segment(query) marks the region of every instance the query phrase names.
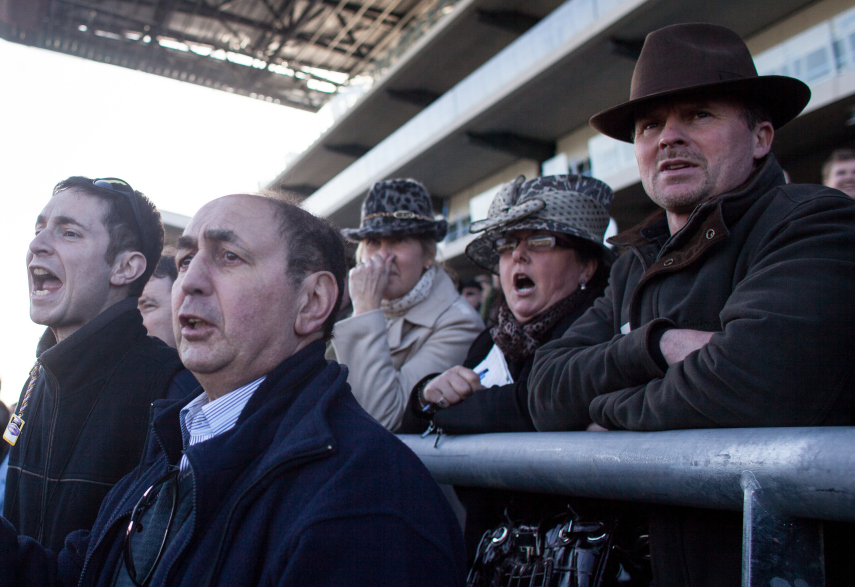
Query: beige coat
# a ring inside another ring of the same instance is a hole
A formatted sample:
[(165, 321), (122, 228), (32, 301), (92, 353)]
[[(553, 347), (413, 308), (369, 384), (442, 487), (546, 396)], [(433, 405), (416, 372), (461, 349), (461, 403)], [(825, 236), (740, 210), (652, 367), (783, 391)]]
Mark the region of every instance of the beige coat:
[(348, 381), (356, 398), (364, 409), (388, 429), (394, 431), (399, 429), (412, 387), (426, 375), (441, 372), (463, 361), (470, 345), (484, 328), (483, 322), (475, 310), (456, 291), (450, 278), (441, 270), (436, 274), (429, 297), (414, 306), (403, 316), (387, 321), (382, 310), (375, 310), (345, 319), (336, 324), (332, 343), (338, 361), (349, 368)]

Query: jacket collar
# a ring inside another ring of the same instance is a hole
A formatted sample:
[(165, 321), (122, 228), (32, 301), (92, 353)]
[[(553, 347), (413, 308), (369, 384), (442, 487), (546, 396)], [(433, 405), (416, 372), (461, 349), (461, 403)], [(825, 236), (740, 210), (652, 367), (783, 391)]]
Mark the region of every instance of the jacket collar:
[[(743, 185), (738, 187), (733, 191), (699, 204), (691, 214), (685, 226), (671, 240), (669, 248), (677, 247), (703, 223), (713, 213), (717, 211), (725, 228), (733, 225), (747, 210), (754, 202), (758, 196), (785, 182), (783, 170), (771, 152), (762, 164)], [(609, 239), (609, 243), (622, 247), (640, 248), (652, 244), (657, 244), (661, 249), (670, 236), (664, 210), (658, 210), (641, 223)]]
[[(332, 453), (336, 444), (327, 418), (330, 404), (347, 390), (346, 372), (337, 364), (324, 359), (325, 345), (324, 341), (316, 341), (283, 362), (269, 374), (244, 407), (234, 428), (216, 437), (188, 448), (186, 453), (194, 473), (197, 513), (200, 519), (210, 519), (224, 494), (240, 494), (261, 480), (268, 472), (281, 465), (292, 466)], [(171, 464), (177, 465), (181, 457), (182, 445), (179, 418), (180, 410), (194, 398), (190, 397), (174, 402), (155, 402), (154, 433)]]
[(415, 305), (403, 316), (389, 321), (388, 330), (388, 338), (390, 347), (394, 349), (400, 346), (403, 335), (403, 327), (404, 321), (427, 328), (433, 327), (439, 317), (459, 296), (451, 280), (445, 272), (440, 269), (437, 272), (430, 292), (426, 299)]
[[(326, 410), (336, 391), (342, 387), (347, 378), (337, 364), (327, 363), (324, 357), (325, 346), (323, 341), (315, 341), (287, 359), (268, 374), (265, 380), (253, 394), (243, 409), (234, 428), (214, 438), (186, 449), (195, 471), (203, 477), (214, 472), (229, 469), (243, 470), (247, 464), (266, 452), (263, 461), (268, 467), (308, 451), (328, 446), (333, 443), (332, 434), (326, 420)], [(183, 448), (179, 417), (180, 410), (195, 398), (190, 396), (176, 402), (164, 400), (156, 401), (152, 428), (171, 464), (178, 464)]]
[(60, 382), (60, 387), (91, 384), (94, 374), (108, 375), (107, 368), (115, 364), (140, 340), (146, 337), (147, 333), (142, 323), (142, 318), (137, 308), (137, 297), (130, 297), (112, 305), (60, 343), (56, 342), (53, 332), (48, 328), (40, 339), (36, 352), (39, 362)]

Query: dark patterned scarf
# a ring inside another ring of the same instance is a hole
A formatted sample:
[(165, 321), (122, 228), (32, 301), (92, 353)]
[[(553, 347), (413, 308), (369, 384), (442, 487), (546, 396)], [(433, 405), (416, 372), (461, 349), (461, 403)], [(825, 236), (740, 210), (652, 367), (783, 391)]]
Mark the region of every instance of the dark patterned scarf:
[(502, 301), (498, 315), (498, 324), (491, 329), (491, 335), (494, 342), (501, 350), (506, 358), (518, 361), (525, 361), (534, 355), (536, 350), (547, 341), (553, 328), (563, 317), (577, 308), (587, 296), (589, 290), (577, 290), (523, 324), (518, 321), (508, 306), (506, 300)]

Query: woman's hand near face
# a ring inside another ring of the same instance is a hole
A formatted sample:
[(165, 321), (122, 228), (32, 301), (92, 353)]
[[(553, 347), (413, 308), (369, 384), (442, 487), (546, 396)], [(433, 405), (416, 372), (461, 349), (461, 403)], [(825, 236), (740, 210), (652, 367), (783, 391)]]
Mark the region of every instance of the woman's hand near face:
[(423, 392), (424, 400), (443, 408), (459, 403), (476, 391), (484, 388), (480, 382), (480, 377), (473, 370), (460, 366), (455, 366), (436, 377), (428, 383)]
[(348, 284), (353, 306), (353, 314), (356, 315), (379, 309), (389, 278), (389, 269), (395, 257), (391, 255), (385, 259), (379, 254), (375, 254), (370, 257), (350, 270)]

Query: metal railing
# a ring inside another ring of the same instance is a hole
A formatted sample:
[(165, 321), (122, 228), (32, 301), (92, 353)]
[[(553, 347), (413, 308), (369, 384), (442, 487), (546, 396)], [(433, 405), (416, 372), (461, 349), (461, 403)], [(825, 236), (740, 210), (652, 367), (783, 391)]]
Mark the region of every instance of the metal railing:
[(855, 428), (849, 427), (822, 428), (726, 429), (655, 432), (606, 432), (528, 433), (430, 437), (402, 435), (401, 439), (420, 457), (439, 483), (673, 505), (743, 511), (743, 586), (794, 585), (809, 587), (825, 585), (821, 520), (855, 521)]

